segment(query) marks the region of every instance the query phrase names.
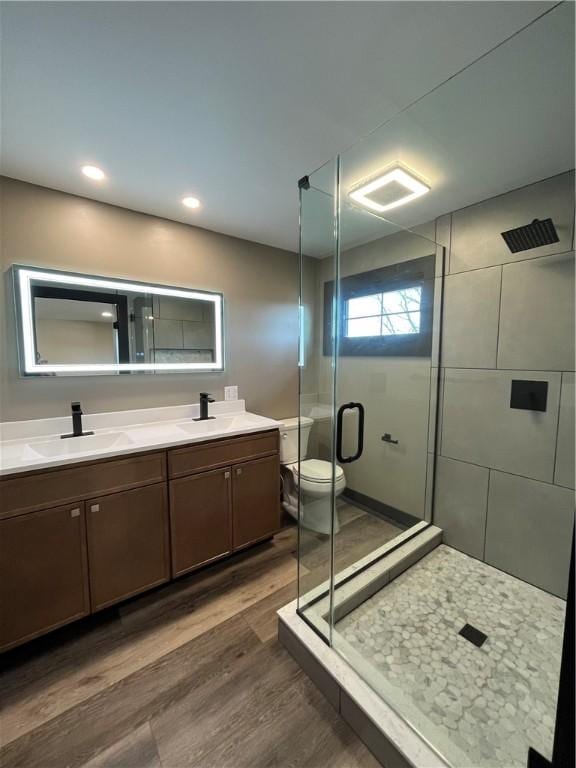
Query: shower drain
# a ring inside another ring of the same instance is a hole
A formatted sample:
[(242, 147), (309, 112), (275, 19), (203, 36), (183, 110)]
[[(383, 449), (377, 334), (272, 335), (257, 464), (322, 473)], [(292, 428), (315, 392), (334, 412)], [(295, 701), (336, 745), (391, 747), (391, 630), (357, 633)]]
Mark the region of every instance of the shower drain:
[(467, 623), (459, 632), (460, 635), (477, 647), (480, 648), (484, 643), (487, 639), (487, 635), (478, 629), (471, 625)]

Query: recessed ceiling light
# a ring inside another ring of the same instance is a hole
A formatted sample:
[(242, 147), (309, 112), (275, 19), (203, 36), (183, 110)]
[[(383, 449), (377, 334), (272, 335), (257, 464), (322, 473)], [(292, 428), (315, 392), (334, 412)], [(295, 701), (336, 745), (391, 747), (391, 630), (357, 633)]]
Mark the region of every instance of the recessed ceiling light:
[(103, 181), (106, 177), (105, 173), (99, 168), (97, 166), (89, 165), (84, 165), (81, 169), (82, 173), (87, 177), (93, 180), (98, 181)]
[(414, 174), (399, 166), (395, 166), (377, 177), (358, 186), (348, 193), (351, 198), (365, 207), (381, 213), (406, 204), (430, 191), (430, 187), (421, 181)]
[(111, 317), (113, 316), (112, 312), (106, 311), (105, 311), (101, 313), (102, 318), (103, 317)]
[(182, 204), (186, 207), (191, 209), (195, 209), (199, 208), (201, 204), (199, 199), (195, 197), (191, 196), (186, 197), (182, 198)]

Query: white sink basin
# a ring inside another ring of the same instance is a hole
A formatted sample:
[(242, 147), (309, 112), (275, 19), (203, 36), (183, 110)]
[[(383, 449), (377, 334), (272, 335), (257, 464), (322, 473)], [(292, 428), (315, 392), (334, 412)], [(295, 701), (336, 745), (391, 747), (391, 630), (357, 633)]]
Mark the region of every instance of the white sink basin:
[[(0, 441), (0, 475), (41, 467), (62, 465), (117, 455), (136, 453), (145, 450), (160, 450), (192, 443), (277, 428), (278, 422), (265, 417), (237, 409), (242, 403), (227, 408), (213, 406), (214, 418), (202, 421), (194, 421), (191, 416), (183, 417), (183, 407), (176, 408), (175, 418), (170, 416), (170, 409), (159, 409), (157, 421), (147, 420), (131, 422), (122, 417), (114, 424), (107, 413), (102, 420), (106, 422), (94, 435), (63, 439), (59, 435), (60, 431), (70, 426), (67, 421), (64, 427), (61, 418), (53, 426), (59, 431), (30, 433)], [(3, 433), (17, 435), (17, 430), (9, 429)], [(140, 411), (134, 411), (136, 416), (140, 415)]]
[(98, 435), (89, 435), (72, 438), (50, 440), (45, 442), (33, 443), (28, 444), (27, 450), (45, 458), (51, 458), (71, 456), (82, 453), (105, 450), (115, 448), (119, 448), (133, 444), (133, 441), (124, 433), (109, 433)]
[(208, 435), (215, 433), (225, 434), (234, 431), (247, 429), (261, 425), (261, 418), (250, 414), (242, 413), (240, 414), (218, 416), (208, 420), (183, 422), (176, 425), (179, 429), (188, 434), (193, 436)]

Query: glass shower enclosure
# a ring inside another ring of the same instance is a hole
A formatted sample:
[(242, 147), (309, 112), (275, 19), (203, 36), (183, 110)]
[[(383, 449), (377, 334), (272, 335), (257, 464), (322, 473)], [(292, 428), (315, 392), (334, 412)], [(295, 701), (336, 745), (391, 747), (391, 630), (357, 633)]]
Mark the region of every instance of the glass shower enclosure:
[[(564, 3), (443, 85), (387, 121), (378, 129), (300, 181), (300, 406), (298, 586), (298, 615), (329, 645), (452, 766), (526, 766), (529, 752), (552, 759), (574, 514), (574, 92), (565, 73), (574, 71), (573, 9)], [(506, 243), (521, 230), (533, 239), (535, 221), (551, 220), (555, 234), (514, 251)], [(331, 477), (320, 501), (319, 483), (306, 484), (308, 478)], [(479, 120), (475, 102), (481, 97), (486, 118)], [(552, 141), (548, 119), (553, 113), (556, 125)]]
[(439, 373), (438, 364), (444, 248), (436, 242), (436, 223), (411, 231), (338, 198), (334, 191), (344, 165), (341, 156), (300, 183), (301, 209), (301, 316), (302, 340), (300, 377), (301, 461), (326, 461), (332, 465), (333, 505), (328, 528), (320, 532), (307, 522), (311, 501), (303, 490), (300, 501), (300, 610), (321, 634), (330, 640), (332, 622), (327, 620), (326, 605), (333, 605), (334, 592), (326, 586), (348, 579), (351, 569), (364, 568), (430, 525)]

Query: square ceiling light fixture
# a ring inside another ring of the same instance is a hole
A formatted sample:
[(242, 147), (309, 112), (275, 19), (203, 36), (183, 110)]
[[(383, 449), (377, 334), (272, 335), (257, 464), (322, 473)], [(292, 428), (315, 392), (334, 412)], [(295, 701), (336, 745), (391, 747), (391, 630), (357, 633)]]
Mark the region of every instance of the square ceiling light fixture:
[(350, 191), (349, 195), (354, 201), (371, 210), (381, 213), (404, 205), (429, 192), (431, 188), (419, 179), (410, 171), (398, 165), (395, 165), (368, 182), (364, 182)]

